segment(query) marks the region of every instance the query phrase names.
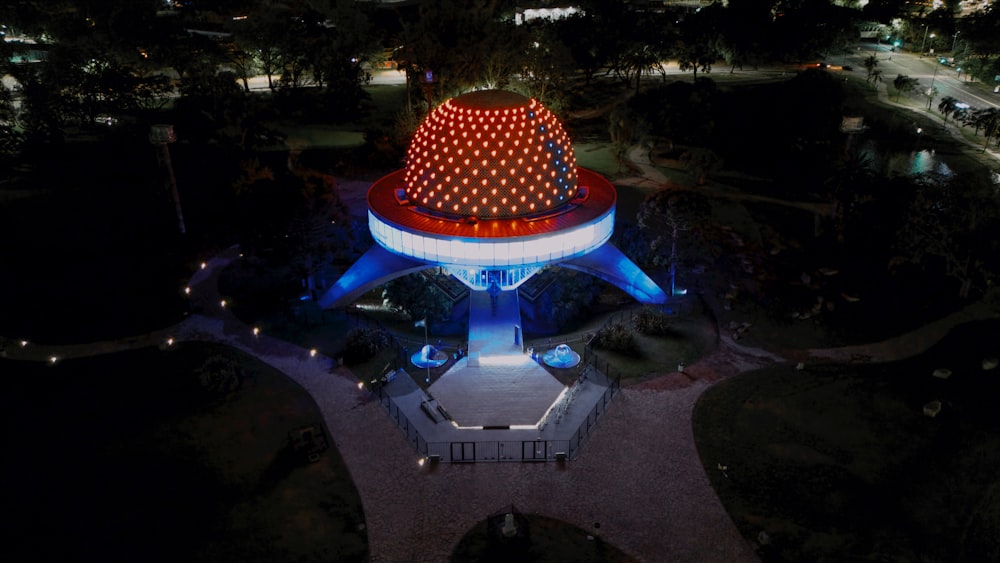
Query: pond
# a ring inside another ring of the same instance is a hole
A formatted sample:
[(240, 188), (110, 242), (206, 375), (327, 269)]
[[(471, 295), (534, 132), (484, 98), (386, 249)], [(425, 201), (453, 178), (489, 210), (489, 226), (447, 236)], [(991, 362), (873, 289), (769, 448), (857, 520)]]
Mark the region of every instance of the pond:
[[(913, 176), (923, 174), (932, 174), (944, 179), (960, 176), (964, 173), (979, 174), (967, 168), (962, 168), (958, 161), (967, 157), (950, 152), (939, 151), (935, 148), (929, 147), (920, 148), (918, 144), (912, 151), (886, 150), (879, 146), (876, 141), (871, 140), (864, 143), (860, 149), (862, 154), (869, 159), (873, 170), (878, 174), (885, 177), (904, 176)], [(986, 170), (987, 177), (993, 185), (1000, 187), (1000, 170)]]
[(934, 148), (921, 148), (917, 147), (911, 151), (891, 151), (883, 149), (875, 140), (869, 140), (860, 147), (861, 154), (869, 160), (872, 168), (876, 173), (887, 177), (898, 176), (909, 176), (928, 173), (933, 173), (946, 177), (950, 177), (955, 173)]

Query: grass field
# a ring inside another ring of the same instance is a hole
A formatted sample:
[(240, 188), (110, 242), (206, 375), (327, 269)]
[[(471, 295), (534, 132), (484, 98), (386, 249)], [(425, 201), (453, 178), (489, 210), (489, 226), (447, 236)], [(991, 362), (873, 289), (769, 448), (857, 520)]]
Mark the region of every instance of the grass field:
[[(2, 553), (7, 561), (101, 560), (106, 561), (367, 561), (367, 544), (361, 500), (335, 447), (326, 450), (318, 462), (308, 463), (288, 448), (288, 431), (310, 424), (323, 430), (322, 418), (312, 398), (287, 377), (243, 354), (219, 345), (185, 344), (170, 352), (147, 349), (81, 360), (66, 360), (55, 367), (0, 360), (6, 385), (2, 400), (5, 437), (3, 496), (6, 511), (17, 516), (8, 522)], [(234, 361), (245, 374), (239, 388), (228, 395), (205, 393), (194, 374), (208, 358), (221, 356)]]
[[(993, 403), (1000, 389), (1000, 373), (983, 369), (982, 360), (1000, 354), (1000, 323), (993, 321), (961, 326), (931, 351), (906, 361), (874, 366), (819, 366), (800, 371), (788, 366), (770, 368), (722, 382), (704, 393), (694, 412), (694, 430), (699, 452), (711, 480), (728, 512), (749, 542), (760, 544), (763, 561), (1000, 561), (1000, 482), (994, 469), (1000, 461), (1000, 428)], [(942, 402), (942, 411), (935, 417), (924, 415), (923, 406), (934, 399)], [(947, 380), (931, 376), (935, 368), (951, 368), (953, 375)]]

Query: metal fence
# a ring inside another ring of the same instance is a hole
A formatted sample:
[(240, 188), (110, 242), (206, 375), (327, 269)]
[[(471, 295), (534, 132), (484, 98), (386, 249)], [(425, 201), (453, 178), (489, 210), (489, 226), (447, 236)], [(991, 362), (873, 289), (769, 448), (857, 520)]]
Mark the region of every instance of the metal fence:
[(428, 442), (380, 384), (370, 390), (417, 451), (431, 462), (467, 463), (515, 461), (530, 462), (567, 461), (575, 458), (584, 441), (595, 427), (599, 418), (605, 414), (614, 398), (620, 391), (620, 379), (609, 379), (594, 365), (592, 377), (605, 378), (607, 388), (569, 439), (539, 440), (479, 440), (444, 442)]
[[(598, 384), (605, 386), (605, 390), (569, 439), (549, 440), (480, 440), (449, 442), (428, 442), (413, 423), (379, 384), (373, 385), (370, 390), (417, 451), (431, 462), (467, 463), (516, 461), (529, 462), (565, 461), (574, 459), (583, 443), (596, 426), (597, 422), (606, 412), (621, 389), (620, 375), (611, 362), (596, 353), (591, 344), (595, 333), (585, 333), (568, 340), (560, 339), (558, 343), (575, 342), (586, 342), (579, 370), (581, 379), (585, 377), (597, 379)], [(388, 368), (394, 370), (405, 365), (405, 351), (409, 347), (403, 345), (392, 332), (379, 322), (358, 314), (348, 314), (355, 325), (381, 328), (385, 331), (395, 352), (393, 361)], [(614, 313), (604, 324), (629, 322), (641, 307), (636, 307)], [(383, 374), (373, 374), (369, 381), (377, 381)]]

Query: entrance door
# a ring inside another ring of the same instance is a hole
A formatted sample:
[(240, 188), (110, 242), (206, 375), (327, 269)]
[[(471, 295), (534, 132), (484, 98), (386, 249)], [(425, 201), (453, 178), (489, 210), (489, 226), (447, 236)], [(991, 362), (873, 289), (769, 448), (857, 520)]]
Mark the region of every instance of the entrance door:
[(475, 442), (451, 442), (451, 462), (472, 462), (476, 461), (476, 451)]

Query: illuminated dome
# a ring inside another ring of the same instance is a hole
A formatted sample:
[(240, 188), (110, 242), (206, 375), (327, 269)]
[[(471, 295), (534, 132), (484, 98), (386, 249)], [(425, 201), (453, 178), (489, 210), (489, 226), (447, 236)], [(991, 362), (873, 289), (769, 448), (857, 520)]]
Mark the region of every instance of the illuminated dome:
[(598, 173), (577, 166), (570, 140), (558, 119), (537, 101), (506, 91), (478, 91), (450, 99), (432, 111), (417, 130), (408, 151), (406, 168), (392, 172), (373, 183), (367, 194), (369, 231), (377, 244), (339, 278), (319, 302), (322, 307), (342, 306), (369, 290), (396, 277), (432, 267), (442, 268), (473, 290), (482, 292), (498, 285), (502, 291), (513, 290), (544, 267), (555, 264), (584, 271), (619, 286), (643, 303), (663, 303), (667, 295), (644, 273), (609, 242), (614, 229), (617, 194), (610, 182)]
[(578, 192), (576, 163), (571, 143), (559, 120), (539, 102), (511, 92), (488, 90), (469, 93), (447, 101), (432, 111), (416, 132), (407, 154), (407, 166), (403, 182), (406, 195), (413, 204), (429, 212), (462, 217), (493, 218), (537, 216), (553, 212), (573, 199)]

